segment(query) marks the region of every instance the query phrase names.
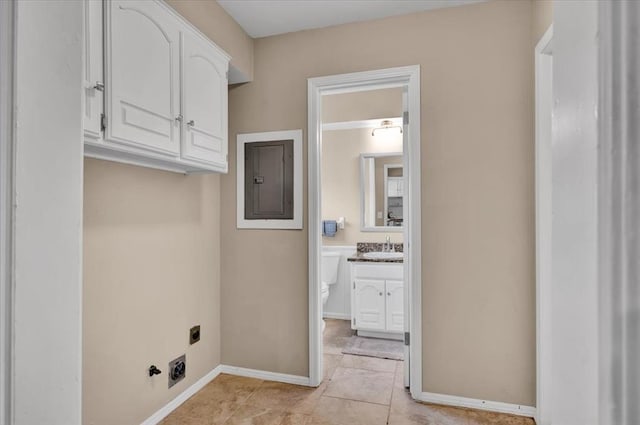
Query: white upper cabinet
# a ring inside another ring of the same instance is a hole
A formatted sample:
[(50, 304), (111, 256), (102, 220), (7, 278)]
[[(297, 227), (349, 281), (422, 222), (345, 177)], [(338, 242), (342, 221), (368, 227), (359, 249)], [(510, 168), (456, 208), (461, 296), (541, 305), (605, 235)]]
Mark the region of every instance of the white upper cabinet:
[(84, 39), (85, 54), (84, 61), (84, 84), (83, 84), (85, 99), (84, 110), (84, 131), (87, 138), (96, 140), (102, 138), (101, 127), (101, 116), (103, 109), (103, 96), (104, 90), (103, 67), (102, 44), (102, 2), (88, 1), (85, 5), (84, 14), (85, 12)]
[(178, 118), (180, 111), (180, 23), (166, 9), (148, 1), (114, 0), (108, 2), (105, 37), (106, 45), (106, 73), (107, 77), (106, 108), (108, 120), (105, 137), (109, 140), (177, 156), (180, 152), (180, 128)]
[[(85, 18), (87, 59), (85, 65), (85, 156), (180, 172), (211, 171), (227, 172), (228, 129), (227, 76), (229, 56), (161, 0), (85, 0)], [(102, 81), (104, 71), (104, 93), (100, 90)]]
[(184, 125), (182, 157), (186, 159), (220, 165), (226, 172), (227, 154), (227, 61), (222, 58), (215, 47), (204, 41), (198, 36), (185, 31), (182, 35), (183, 69), (182, 89), (183, 121)]

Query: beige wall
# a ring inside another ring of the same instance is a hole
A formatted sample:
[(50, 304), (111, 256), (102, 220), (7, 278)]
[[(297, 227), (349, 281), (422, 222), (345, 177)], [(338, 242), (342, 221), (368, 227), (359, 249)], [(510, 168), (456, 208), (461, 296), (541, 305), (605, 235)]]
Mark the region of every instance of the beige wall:
[(534, 47), (552, 23), (553, 21), (553, 0), (533, 0), (532, 17), (532, 38)]
[[(535, 405), (534, 191), (532, 8), (530, 1), (493, 1), (484, 3), (265, 38), (255, 40), (254, 82), (230, 89), (230, 173), (221, 180), (222, 223), (222, 361), (229, 364), (298, 375), (308, 374), (308, 243), (306, 231), (236, 230), (235, 139), (236, 133), (301, 128), (307, 130), (307, 77), (417, 64), (421, 65), (422, 109), (422, 163), (423, 377), (424, 391), (529, 405)], [(307, 199), (305, 192), (305, 224)]]
[[(84, 189), (83, 421), (87, 425), (138, 425), (220, 363), (219, 198), (219, 175), (184, 175), (90, 159), (86, 159)], [(184, 353), (187, 357), (187, 378), (171, 389), (167, 389), (167, 362)], [(188, 336), (190, 326), (201, 324), (201, 341), (189, 347)], [(152, 363), (160, 368), (163, 374), (148, 378), (147, 369)]]
[(398, 117), (402, 116), (402, 89), (398, 88), (391, 88), (387, 89), (374, 90), (322, 96), (322, 121), (326, 123)]
[(232, 81), (239, 78), (241, 82), (253, 80), (253, 40), (231, 16), (214, 0), (166, 0), (168, 4), (189, 21), (212, 40), (232, 57), (230, 64), (234, 69), (230, 69), (230, 77)]
[(222, 254), (222, 362), (230, 364), (298, 375), (308, 374), (307, 239), (306, 231), (235, 230), (235, 137), (237, 133), (300, 128), (307, 128), (307, 77), (417, 64), (421, 65), (422, 109), (422, 165), (423, 381), (425, 391), (535, 406), (535, 336), (533, 136), (533, 103), (532, 4), (528, 1), (493, 1), (485, 3), (259, 39), (255, 42), (254, 83), (230, 89), (230, 174), (222, 178), (222, 237), (226, 244)]
[[(324, 131), (322, 143), (322, 219), (336, 219), (341, 216), (346, 217), (345, 230), (338, 230), (335, 237), (322, 237), (322, 245), (354, 245), (358, 242), (384, 242), (387, 235), (391, 236), (394, 242), (402, 242), (402, 233), (386, 232), (361, 232), (360, 163), (360, 153), (402, 152), (402, 135), (397, 135), (391, 140), (382, 141), (371, 136), (371, 129), (351, 129), (347, 130)], [(376, 181), (376, 187), (381, 187), (382, 183)]]

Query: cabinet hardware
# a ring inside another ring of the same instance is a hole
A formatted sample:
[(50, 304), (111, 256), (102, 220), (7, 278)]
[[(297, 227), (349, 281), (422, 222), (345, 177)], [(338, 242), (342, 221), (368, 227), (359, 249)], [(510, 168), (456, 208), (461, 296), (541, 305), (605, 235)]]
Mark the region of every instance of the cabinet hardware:
[(105, 87), (103, 82), (96, 82), (94, 86), (93, 87), (95, 90), (103, 92)]
[(180, 114), (175, 118), (175, 121), (180, 122), (184, 121), (183, 120), (183, 116), (184, 115)]
[(391, 296), (391, 293), (389, 292), (386, 293), (388, 294), (386, 295)]
[(383, 294), (383, 292), (380, 292), (379, 295), (382, 296)]
[(195, 125), (195, 121), (193, 120), (191, 120), (187, 122), (187, 125), (191, 127), (193, 127)]
[(101, 131), (103, 131), (106, 129), (107, 123), (107, 119), (105, 114), (103, 112), (100, 116), (100, 123)]

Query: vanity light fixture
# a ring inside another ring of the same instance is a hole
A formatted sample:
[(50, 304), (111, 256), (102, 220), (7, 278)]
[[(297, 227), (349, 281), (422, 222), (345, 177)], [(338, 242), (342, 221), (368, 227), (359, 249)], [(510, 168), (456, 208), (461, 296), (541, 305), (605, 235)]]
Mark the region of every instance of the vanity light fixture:
[(377, 127), (372, 130), (372, 136), (375, 136), (376, 131), (381, 130), (385, 130), (397, 128), (398, 129), (400, 134), (402, 134), (402, 126), (396, 125), (393, 124), (395, 123), (391, 120), (382, 120), (381, 123), (380, 127)]

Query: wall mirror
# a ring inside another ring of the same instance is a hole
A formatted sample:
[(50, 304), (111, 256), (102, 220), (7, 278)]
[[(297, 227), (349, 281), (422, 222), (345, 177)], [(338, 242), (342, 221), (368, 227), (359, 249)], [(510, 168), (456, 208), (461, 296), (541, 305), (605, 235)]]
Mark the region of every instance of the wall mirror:
[(360, 157), (360, 184), (361, 206), (361, 231), (401, 232), (404, 218), (404, 197), (403, 158), (402, 153), (362, 153)]

